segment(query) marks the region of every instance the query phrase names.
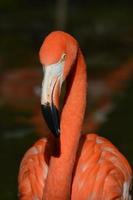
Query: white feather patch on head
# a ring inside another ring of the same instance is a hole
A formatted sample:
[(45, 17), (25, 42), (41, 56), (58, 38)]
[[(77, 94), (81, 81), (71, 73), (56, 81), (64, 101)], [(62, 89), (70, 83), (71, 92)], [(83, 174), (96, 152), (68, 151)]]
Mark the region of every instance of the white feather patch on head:
[(125, 181), (123, 185), (123, 200), (130, 200), (129, 190), (130, 188), (130, 183), (131, 182)]
[(44, 76), (44, 78), (42, 82), (42, 88), (41, 103), (43, 106), (46, 102), (50, 102), (50, 101), (52, 90), (57, 79), (59, 79), (60, 83), (60, 88), (61, 90), (61, 86), (63, 81), (63, 71), (65, 62), (65, 58), (66, 54), (62, 54), (61, 58), (57, 63), (46, 66), (43, 66)]

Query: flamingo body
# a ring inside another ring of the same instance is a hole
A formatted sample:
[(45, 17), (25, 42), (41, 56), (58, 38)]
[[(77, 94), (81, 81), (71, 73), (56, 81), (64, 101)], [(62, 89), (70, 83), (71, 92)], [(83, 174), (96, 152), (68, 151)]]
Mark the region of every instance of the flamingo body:
[[(76, 161), (75, 170), (73, 176), (73, 180), (71, 194), (71, 200), (83, 200), (87, 199), (100, 200), (111, 200), (115, 199), (122, 200), (129, 200), (129, 192), (131, 181), (131, 171), (130, 167), (128, 163), (124, 157), (111, 142), (106, 139), (95, 134), (86, 134), (88, 135), (83, 135), (80, 141), (78, 152), (76, 157)], [(45, 186), (45, 182), (47, 177), (48, 169), (49, 152), (45, 152), (47, 143), (47, 139), (40, 139), (27, 151), (21, 163), (21, 172), (19, 175), (19, 188), (21, 200), (30, 200), (34, 199), (41, 200), (43, 195), (43, 191)], [(44, 157), (45, 154), (48, 157)]]

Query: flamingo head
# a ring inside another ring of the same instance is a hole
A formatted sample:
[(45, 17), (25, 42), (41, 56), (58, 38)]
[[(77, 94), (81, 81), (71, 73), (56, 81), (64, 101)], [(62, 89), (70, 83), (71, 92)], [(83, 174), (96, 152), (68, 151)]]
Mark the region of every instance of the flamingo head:
[(50, 33), (45, 39), (42, 45), (39, 53), (40, 59), (40, 61), (43, 67), (44, 74), (44, 78), (42, 84), (42, 88), (41, 103), (42, 113), (49, 128), (56, 137), (60, 136), (60, 131), (59, 102), (59, 98), (61, 90), (62, 83), (63, 83), (70, 71), (76, 59), (78, 48), (77, 49), (78, 45), (77, 42), (73, 37), (68, 34), (64, 32), (59, 31), (55, 31), (55, 32)]

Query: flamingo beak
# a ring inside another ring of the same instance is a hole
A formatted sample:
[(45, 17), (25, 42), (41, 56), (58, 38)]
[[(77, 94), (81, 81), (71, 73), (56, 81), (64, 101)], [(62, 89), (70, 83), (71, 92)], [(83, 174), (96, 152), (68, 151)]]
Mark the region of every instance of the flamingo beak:
[(58, 63), (47, 66), (44, 68), (45, 76), (44, 74), (44, 79), (42, 83), (42, 87), (41, 104), (41, 108), (43, 116), (50, 130), (51, 130), (55, 137), (59, 137), (60, 133), (60, 125), (59, 106), (59, 98), (62, 84), (63, 80), (62, 78), (64, 62), (58, 62)]

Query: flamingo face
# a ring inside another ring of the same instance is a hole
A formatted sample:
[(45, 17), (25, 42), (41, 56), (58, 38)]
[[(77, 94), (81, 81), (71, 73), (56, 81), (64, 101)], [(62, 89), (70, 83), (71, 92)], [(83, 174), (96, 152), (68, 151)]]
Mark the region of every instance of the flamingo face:
[(48, 65), (43, 65), (44, 77), (42, 84), (41, 106), (42, 110), (43, 116), (45, 119), (49, 128), (56, 137), (58, 137), (60, 133), (60, 128), (59, 111), (58, 113), (59, 105), (59, 99), (61, 88), (63, 81), (63, 73), (65, 62), (66, 55), (67, 54), (63, 53), (59, 61), (56, 63)]
[(60, 126), (58, 110), (59, 106), (59, 99), (61, 88), (62, 82), (66, 79), (68, 74), (76, 59), (78, 48), (77, 49), (78, 44), (77, 44), (76, 40), (66, 33), (62, 34), (59, 30), (48, 35), (45, 39), (41, 47), (39, 52), (40, 62), (42, 63), (43, 67), (45, 73), (43, 82), (42, 87), (41, 103), (42, 113), (49, 128), (57, 138), (60, 134)]

